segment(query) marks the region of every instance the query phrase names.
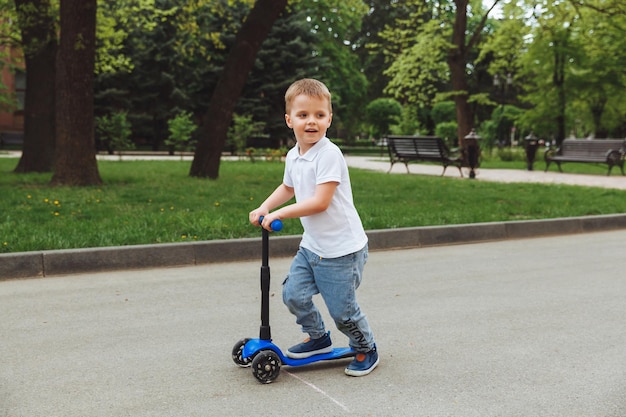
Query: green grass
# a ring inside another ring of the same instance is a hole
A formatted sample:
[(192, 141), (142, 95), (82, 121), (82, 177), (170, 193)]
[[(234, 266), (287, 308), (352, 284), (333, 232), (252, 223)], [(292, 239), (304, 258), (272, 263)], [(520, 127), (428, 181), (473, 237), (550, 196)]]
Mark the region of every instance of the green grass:
[[(18, 159), (0, 159), (0, 252), (13, 252), (223, 239), (259, 236), (258, 230), (247, 222), (249, 211), (257, 207), (282, 179), (283, 164), (266, 162), (222, 162), (219, 180), (215, 181), (188, 177), (190, 162), (168, 161), (99, 162), (99, 171), (105, 184), (100, 187), (71, 188), (67, 187), (49, 187), (50, 174), (12, 174)], [(626, 191), (557, 185), (491, 183), (432, 176), (396, 175), (352, 169), (351, 174), (355, 201), (366, 229), (374, 229), (565, 217), (626, 212)], [(301, 234), (302, 230), (299, 220), (286, 220), (283, 234)], [(570, 170), (587, 169), (586, 164), (569, 164)], [(599, 175), (606, 174), (599, 165)]]

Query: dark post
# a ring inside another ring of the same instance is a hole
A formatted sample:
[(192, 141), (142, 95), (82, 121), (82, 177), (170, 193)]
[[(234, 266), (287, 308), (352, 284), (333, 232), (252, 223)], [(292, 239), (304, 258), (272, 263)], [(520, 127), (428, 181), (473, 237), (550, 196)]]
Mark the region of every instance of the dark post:
[(536, 152), (539, 145), (539, 141), (532, 131), (531, 131), (529, 135), (525, 137), (525, 141), (526, 145), (525, 150), (526, 150), (527, 168), (528, 171), (532, 171), (534, 163)]
[(476, 176), (475, 170), (479, 165), (480, 147), (478, 141), (483, 138), (476, 134), (475, 129), (472, 129), (469, 134), (464, 137), (464, 145), (463, 150), (465, 161), (467, 165), (470, 169), (469, 178), (473, 180)]
[(269, 233), (266, 229), (262, 228), (262, 264), (260, 273), (261, 293), (261, 316), (260, 339), (265, 340), (271, 340), (271, 331), (269, 321), (269, 317), (270, 279), (269, 254)]

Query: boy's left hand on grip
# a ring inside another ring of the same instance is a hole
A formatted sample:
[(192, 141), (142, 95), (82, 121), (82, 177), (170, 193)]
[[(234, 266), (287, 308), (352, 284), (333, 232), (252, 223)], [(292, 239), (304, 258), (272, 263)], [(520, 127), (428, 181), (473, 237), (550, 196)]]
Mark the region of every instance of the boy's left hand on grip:
[[(276, 219), (272, 221), (270, 225), (271, 230), (274, 231), (278, 232), (278, 231), (282, 230), (283, 226), (282, 220)], [(260, 216), (259, 221), (259, 225), (263, 225), (262, 224), (264, 217), (265, 216)]]

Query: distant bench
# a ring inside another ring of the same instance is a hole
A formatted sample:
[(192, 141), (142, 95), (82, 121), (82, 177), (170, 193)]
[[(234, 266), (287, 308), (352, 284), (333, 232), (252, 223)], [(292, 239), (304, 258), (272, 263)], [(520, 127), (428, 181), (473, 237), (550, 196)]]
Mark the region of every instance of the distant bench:
[(620, 139), (565, 139), (557, 149), (548, 149), (543, 156), (546, 163), (545, 171), (547, 171), (551, 162), (555, 162), (562, 173), (561, 164), (563, 162), (608, 163), (608, 171), (607, 175), (610, 175), (613, 166), (619, 166), (623, 176), (624, 174), (624, 159), (626, 151), (626, 140)]
[(461, 177), (464, 177), (461, 169), (462, 161), (460, 155), (452, 153), (441, 138), (432, 136), (425, 136), (421, 137), (413, 136), (387, 136), (387, 143), (391, 165), (388, 173), (396, 162), (403, 162), (409, 174), (408, 163), (412, 161), (437, 162), (442, 164), (444, 168), (442, 175), (444, 175), (448, 165), (456, 166), (459, 170)]
[(19, 132), (0, 132), (0, 147), (9, 146), (23, 146), (23, 133)]

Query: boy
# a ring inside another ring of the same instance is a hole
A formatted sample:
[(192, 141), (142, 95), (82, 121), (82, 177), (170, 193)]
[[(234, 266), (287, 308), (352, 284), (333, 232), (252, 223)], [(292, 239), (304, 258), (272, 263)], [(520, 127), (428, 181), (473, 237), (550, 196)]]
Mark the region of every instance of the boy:
[[(285, 117), (287, 126), (293, 130), (297, 144), (287, 154), (283, 183), (256, 209), (249, 213), (249, 221), (256, 225), (260, 216), (264, 216), (262, 226), (270, 231), (273, 219), (300, 218), (304, 231), (300, 245), (283, 286), (283, 300), (290, 312), (296, 316), (296, 321), (309, 336), (305, 341), (288, 349), (286, 356), (293, 358), (303, 358), (332, 351), (332, 343), (321, 316), (311, 298), (317, 293), (321, 295), (338, 329), (350, 338), (350, 346), (358, 353), (345, 370), (346, 375), (363, 376), (372, 372), (379, 362), (378, 354), (371, 329), (356, 300), (355, 291), (360, 285), (363, 269), (368, 256), (367, 237), (354, 205), (347, 165), (340, 150), (325, 135), (332, 122), (331, 94), (323, 83), (312, 79), (302, 79), (291, 85), (285, 95), (286, 112)], [(295, 197), (295, 202), (270, 212)]]

